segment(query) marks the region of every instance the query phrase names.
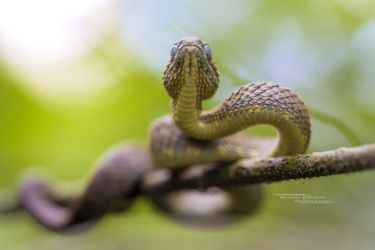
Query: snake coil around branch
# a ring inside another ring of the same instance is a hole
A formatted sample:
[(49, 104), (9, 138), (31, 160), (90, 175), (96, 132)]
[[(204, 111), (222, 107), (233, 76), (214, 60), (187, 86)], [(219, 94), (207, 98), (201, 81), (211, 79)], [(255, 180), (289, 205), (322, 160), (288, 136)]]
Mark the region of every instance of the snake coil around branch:
[[(249, 83), (234, 91), (222, 104), (210, 111), (202, 111), (202, 101), (213, 96), (219, 85), (219, 74), (212, 58), (212, 52), (209, 46), (196, 37), (186, 37), (174, 44), (171, 50), (171, 58), (166, 68), (163, 79), (165, 88), (172, 99), (172, 116), (165, 116), (155, 121), (152, 127), (150, 148), (131, 146), (119, 147), (109, 153), (104, 159), (93, 177), (82, 194), (70, 197), (60, 197), (42, 180), (30, 179), (22, 184), (17, 200), (13, 206), (0, 208), (4, 212), (23, 208), (40, 224), (53, 231), (65, 231), (75, 229), (88, 229), (107, 213), (113, 211), (119, 212), (130, 208), (136, 197), (146, 194), (158, 209), (170, 217), (183, 223), (205, 226), (226, 225), (254, 213), (260, 205), (265, 193), (265, 183), (293, 179), (308, 178), (359, 171), (375, 167), (375, 145), (371, 145), (304, 155), (310, 141), (310, 117), (304, 104), (293, 91), (272, 82), (261, 82)], [(248, 135), (240, 130), (258, 124), (268, 124), (273, 126), (279, 131), (279, 138), (261, 138)]]

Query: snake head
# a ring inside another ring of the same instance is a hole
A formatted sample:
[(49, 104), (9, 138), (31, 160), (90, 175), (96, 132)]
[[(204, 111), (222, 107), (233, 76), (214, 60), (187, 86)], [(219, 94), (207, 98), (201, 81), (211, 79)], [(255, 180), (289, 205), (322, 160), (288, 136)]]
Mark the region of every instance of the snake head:
[(218, 87), (219, 81), (219, 74), (217, 68), (212, 59), (212, 52), (208, 44), (203, 42), (197, 37), (184, 37), (172, 46), (170, 54), (170, 60), (166, 67), (163, 78), (164, 85), (168, 93), (173, 99), (177, 99), (180, 93), (182, 86), (189, 80), (193, 81), (197, 86), (197, 97), (200, 101), (212, 97), (215, 93)]

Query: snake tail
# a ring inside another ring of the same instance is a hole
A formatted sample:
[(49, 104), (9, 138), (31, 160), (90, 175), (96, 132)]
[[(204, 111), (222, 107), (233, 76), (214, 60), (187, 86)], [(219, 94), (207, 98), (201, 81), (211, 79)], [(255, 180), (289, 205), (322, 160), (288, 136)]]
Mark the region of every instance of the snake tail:
[(121, 147), (112, 151), (105, 157), (98, 170), (84, 191), (83, 194), (71, 199), (65, 204), (58, 204), (55, 202), (59, 199), (52, 189), (44, 181), (35, 179), (26, 181), (21, 187), (20, 198), (22, 207), (37, 221), (42, 225), (51, 230), (56, 231), (86, 230), (96, 223), (103, 216), (109, 211), (123, 211), (130, 207), (136, 196), (136, 192), (144, 173), (151, 167), (149, 154), (146, 149), (135, 147)]

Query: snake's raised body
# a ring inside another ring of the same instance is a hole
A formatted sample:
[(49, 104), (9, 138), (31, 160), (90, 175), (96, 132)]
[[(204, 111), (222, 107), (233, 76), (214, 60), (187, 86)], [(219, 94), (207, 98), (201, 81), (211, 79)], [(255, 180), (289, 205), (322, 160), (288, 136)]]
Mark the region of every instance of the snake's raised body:
[[(245, 158), (290, 155), (305, 153), (310, 139), (310, 117), (304, 104), (292, 91), (273, 82), (259, 82), (249, 83), (237, 89), (221, 104), (210, 111), (202, 112), (202, 101), (208, 99), (214, 95), (219, 85), (219, 76), (217, 68), (212, 59), (212, 52), (208, 44), (204, 43), (197, 37), (185, 37), (172, 46), (170, 59), (163, 76), (164, 85), (169, 95), (172, 99), (173, 115), (161, 118), (154, 123), (151, 135), (151, 154), (156, 165), (160, 167), (175, 168), (181, 168), (191, 166), (195, 164), (212, 164), (220, 162), (231, 162)], [(199, 211), (184, 210), (180, 203), (185, 205), (194, 202), (193, 198), (184, 198), (190, 191), (180, 191), (173, 195), (154, 199), (155, 203), (171, 214), (185, 222), (190, 220), (195, 224), (206, 226), (227, 221), (228, 216), (249, 214), (257, 208), (262, 198), (262, 186), (250, 186), (235, 189), (231, 188), (220, 191), (227, 195), (231, 201), (231, 205), (208, 216), (203, 212)], [(272, 148), (269, 138), (263, 139), (250, 136), (240, 131), (250, 126), (259, 124), (268, 124), (273, 126), (279, 131), (279, 139), (276, 148)]]
[[(166, 90), (173, 100), (172, 116), (163, 117), (154, 122), (151, 133), (151, 150), (137, 147), (124, 147), (112, 152), (104, 161), (83, 194), (63, 205), (54, 203), (54, 195), (43, 182), (32, 180), (25, 183), (21, 189), (20, 201), (22, 205), (40, 224), (57, 231), (68, 229), (74, 226), (96, 221), (109, 210), (122, 210), (128, 207), (134, 197), (135, 192), (139, 192), (143, 174), (153, 167), (177, 169), (176, 174), (183, 176), (185, 167), (190, 167), (185, 174), (191, 169), (202, 167), (216, 168), (244, 158), (303, 154), (308, 147), (310, 136), (310, 124), (308, 112), (304, 104), (292, 91), (273, 82), (259, 82), (249, 83), (239, 88), (216, 108), (206, 112), (202, 112), (202, 101), (211, 98), (219, 87), (219, 73), (213, 61), (211, 49), (197, 37), (186, 37), (174, 44), (171, 50), (171, 57), (165, 71), (163, 79)], [(244, 215), (252, 212), (258, 205), (262, 197), (262, 186), (250, 186), (228, 188), (224, 190), (207, 191), (203, 194), (197, 190), (183, 191), (169, 194), (150, 196), (157, 206), (163, 211), (186, 222), (215, 224), (217, 220), (227, 221), (224, 215)], [(258, 124), (268, 124), (273, 126), (279, 131), (279, 140), (274, 149), (270, 146), (274, 140), (249, 136), (240, 130)], [(202, 203), (214, 207), (210, 211), (197, 205), (192, 193), (205, 200), (218, 193), (227, 197), (231, 204), (220, 202)]]
[(172, 47), (170, 61), (165, 71), (163, 79), (168, 93), (173, 99), (173, 118), (165, 117), (156, 122), (153, 129), (151, 142), (152, 148), (152, 155), (158, 166), (171, 167), (188, 166), (199, 163), (209, 163), (221, 161), (231, 161), (254, 156), (254, 152), (260, 154), (256, 147), (249, 147), (249, 143), (252, 139), (245, 135), (231, 135), (250, 126), (260, 124), (270, 124), (278, 129), (280, 137), (278, 145), (271, 155), (275, 156), (300, 154), (305, 152), (310, 140), (310, 126), (309, 115), (303, 102), (290, 90), (275, 83), (269, 82), (261, 82), (249, 83), (237, 89), (220, 105), (211, 111), (202, 112), (202, 101), (213, 96), (219, 86), (219, 75), (216, 67), (212, 59), (212, 53), (209, 46), (196, 37), (188, 37), (182, 39)]

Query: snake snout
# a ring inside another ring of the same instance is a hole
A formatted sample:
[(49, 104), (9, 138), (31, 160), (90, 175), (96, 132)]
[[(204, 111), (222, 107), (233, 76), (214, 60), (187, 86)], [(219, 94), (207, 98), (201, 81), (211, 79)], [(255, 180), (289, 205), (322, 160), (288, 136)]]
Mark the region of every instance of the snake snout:
[(187, 45), (183, 45), (180, 49), (185, 53), (194, 54), (198, 52), (203, 52), (202, 48), (200, 46), (193, 44), (189, 44)]

